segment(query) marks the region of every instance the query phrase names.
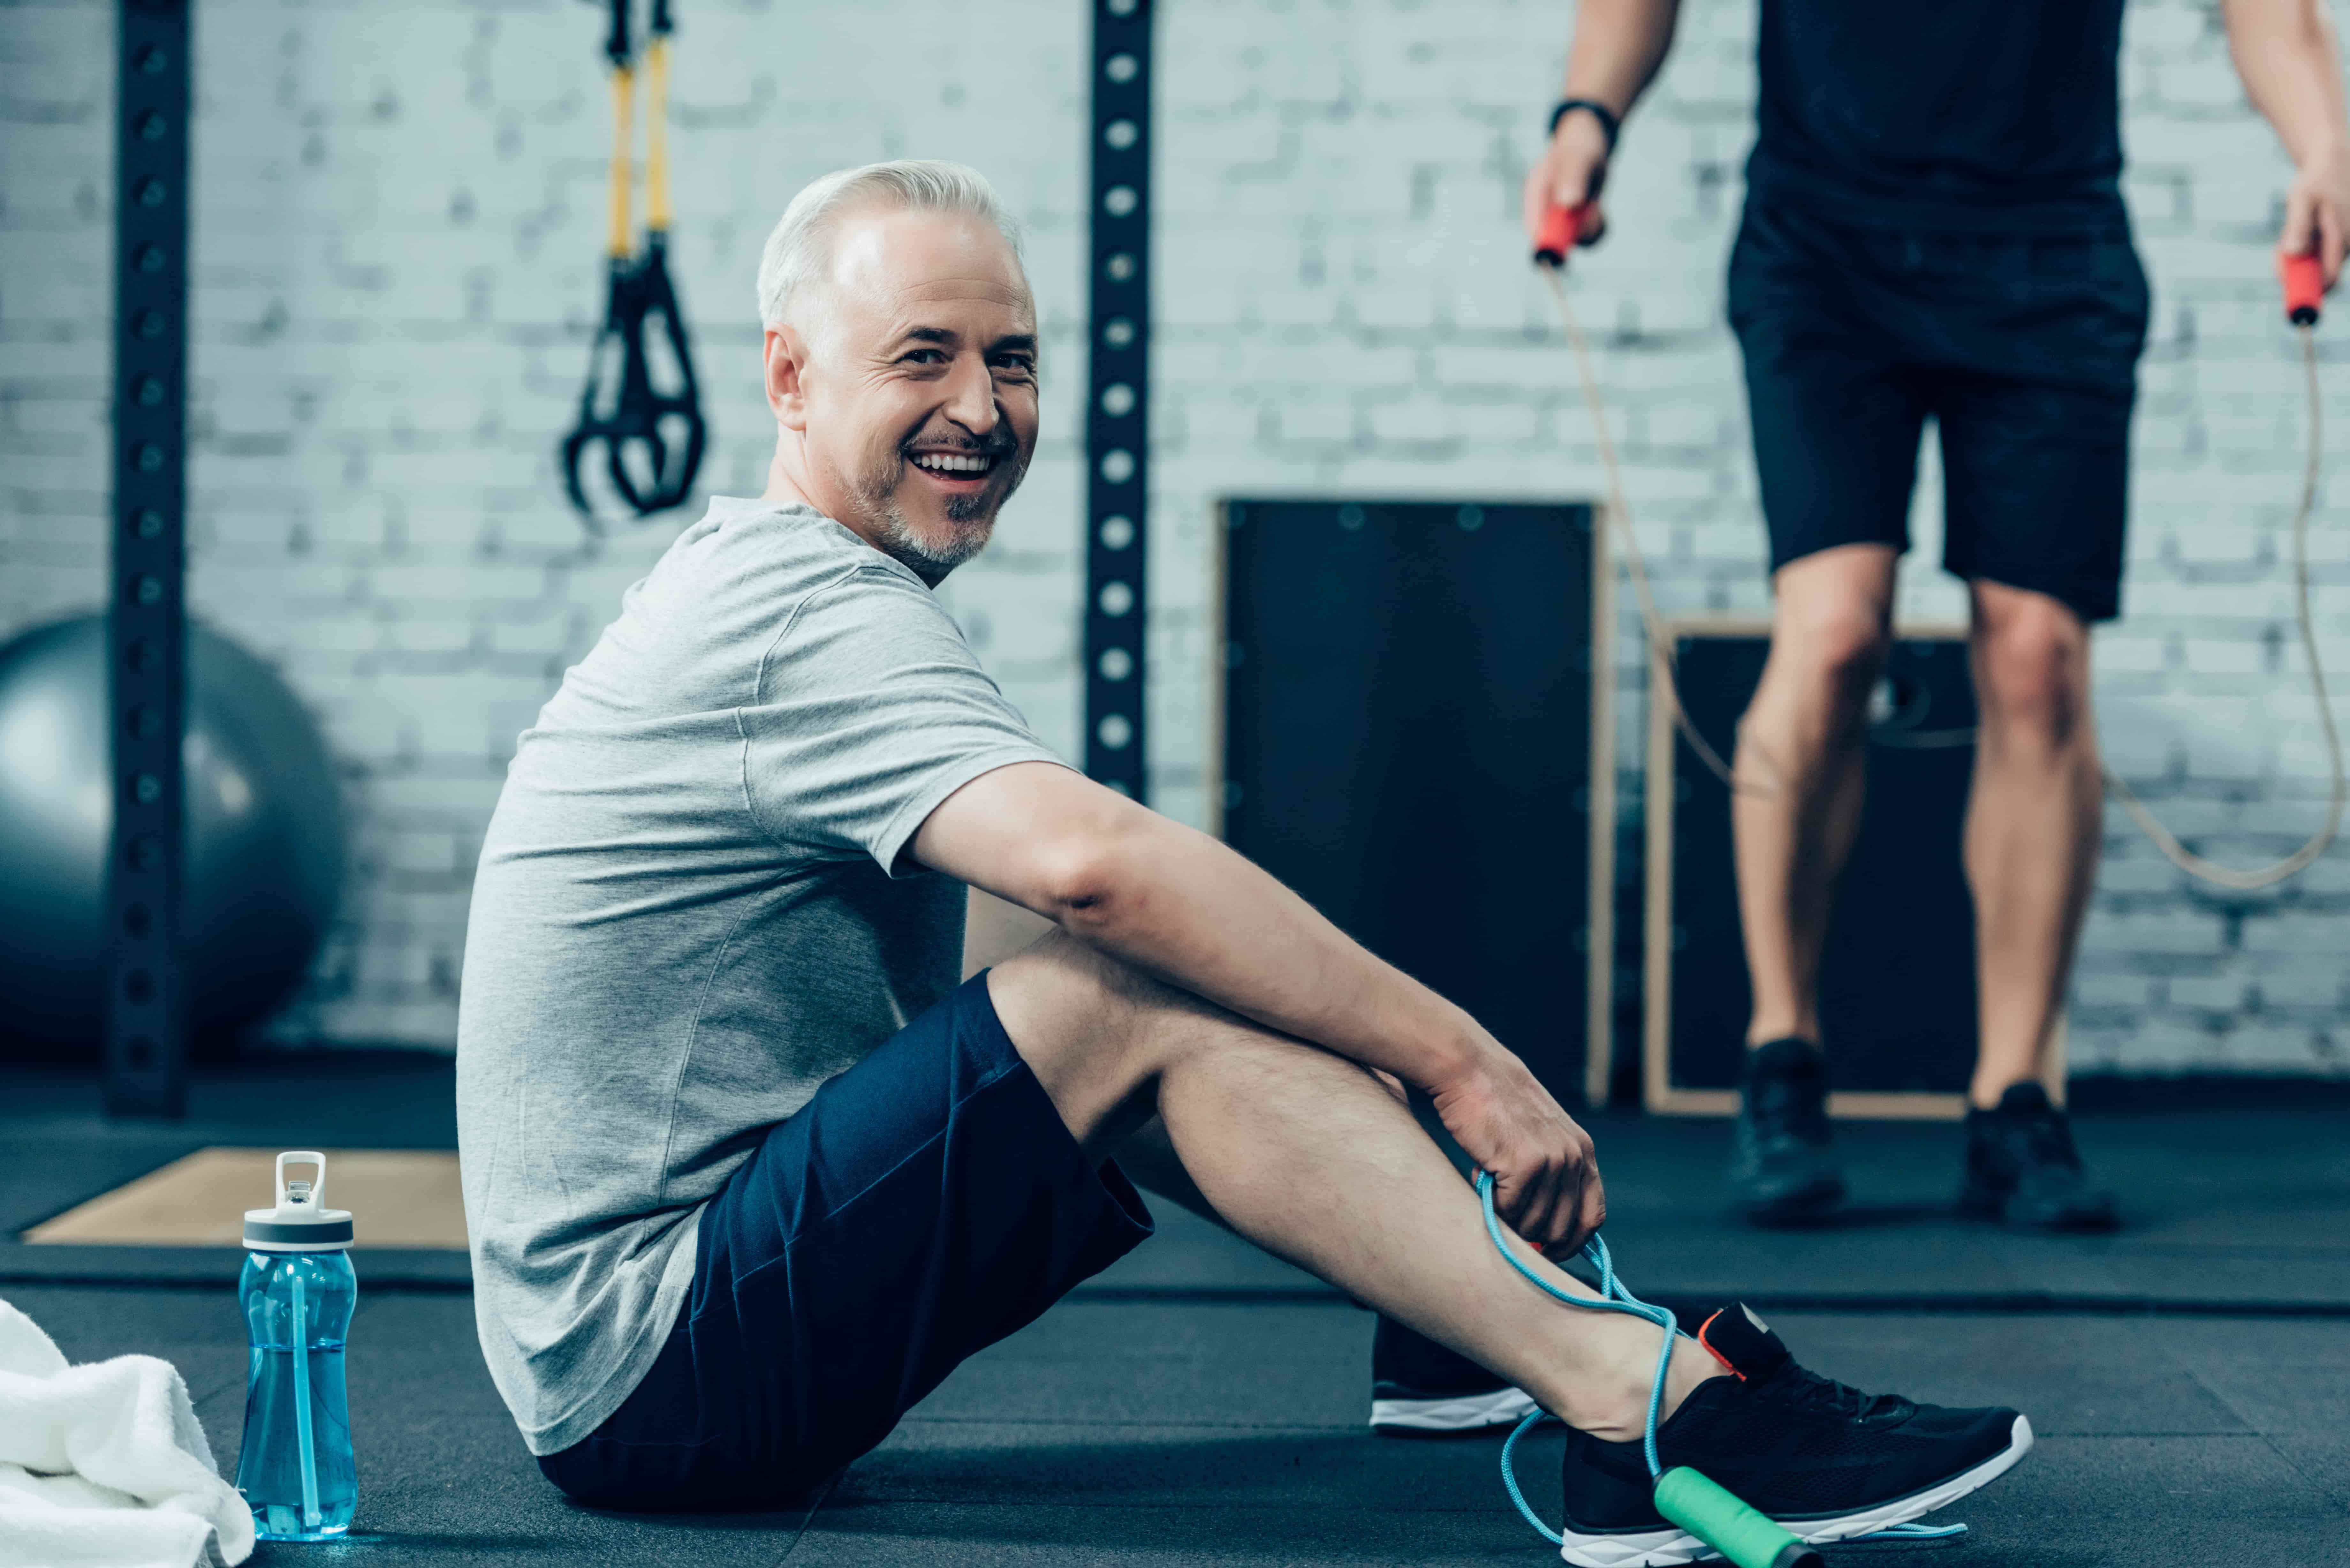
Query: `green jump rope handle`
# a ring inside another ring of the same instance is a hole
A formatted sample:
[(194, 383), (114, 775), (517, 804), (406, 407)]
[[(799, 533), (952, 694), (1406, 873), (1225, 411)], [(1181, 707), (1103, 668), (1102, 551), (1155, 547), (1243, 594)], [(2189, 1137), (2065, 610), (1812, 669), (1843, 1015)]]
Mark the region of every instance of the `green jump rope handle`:
[(1697, 1470), (1684, 1466), (1667, 1469), (1655, 1482), (1654, 1501), (1660, 1514), (1693, 1534), (1740, 1568), (1825, 1568), (1823, 1557), (1780, 1526)]

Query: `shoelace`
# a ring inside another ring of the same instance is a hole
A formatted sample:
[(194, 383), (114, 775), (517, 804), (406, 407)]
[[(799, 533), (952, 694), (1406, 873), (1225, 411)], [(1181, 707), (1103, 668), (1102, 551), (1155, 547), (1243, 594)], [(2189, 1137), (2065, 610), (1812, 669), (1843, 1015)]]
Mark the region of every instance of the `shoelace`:
[(1798, 1366), (1791, 1366), (1787, 1390), (1797, 1401), (1853, 1419), (1866, 1418), (1881, 1409), (1897, 1407), (1908, 1402), (1893, 1396), (1869, 1394)]
[[(1670, 1310), (1640, 1301), (1616, 1277), (1609, 1251), (1596, 1233), (1585, 1243), (1580, 1255), (1597, 1273), (1600, 1299), (1584, 1299), (1561, 1290), (1530, 1268), (1507, 1246), (1494, 1207), (1492, 1175), (1481, 1170), (1474, 1177), (1485, 1227), (1492, 1244), (1513, 1270), (1545, 1294), (1565, 1304), (1588, 1310), (1605, 1310), (1638, 1317), (1660, 1327), (1664, 1334), (1643, 1429), (1643, 1453), (1652, 1480), (1663, 1475), (1657, 1438), (1662, 1395), (1679, 1332)], [(1500, 1461), (1503, 1482), (1513, 1503), (1528, 1524), (1553, 1544), (1565, 1545), (1564, 1536), (1551, 1529), (1527, 1501), (1514, 1474), (1513, 1455), (1518, 1443), (1534, 1428), (1557, 1418), (1538, 1408), (1524, 1417), (1504, 1441)], [(1955, 1537), (1967, 1532), (1964, 1523), (1937, 1526), (1904, 1522), (1838, 1544)], [(1805, 1371), (1803, 1376), (1816, 1384), (1842, 1391), (1857, 1402), (1867, 1398), (1856, 1390)]]
[(2071, 1134), (2069, 1119), (2052, 1106), (2021, 1113), (1999, 1109), (1989, 1114), (1998, 1132), (1995, 1138), (2014, 1155), (2020, 1155), (2025, 1163), (2023, 1169), (2053, 1168), (2072, 1177), (2085, 1177), (2085, 1168)]
[(2035, 1159), (2058, 1166), (2069, 1172), (2084, 1168), (2066, 1120), (2054, 1112), (2044, 1115), (2036, 1115), (2024, 1121), (2022, 1129), (2028, 1147)]
[(1753, 1121), (1767, 1138), (1792, 1134), (1825, 1132), (1825, 1110), (1816, 1087), (1780, 1074), (1759, 1077), (1743, 1091), (1753, 1106)]

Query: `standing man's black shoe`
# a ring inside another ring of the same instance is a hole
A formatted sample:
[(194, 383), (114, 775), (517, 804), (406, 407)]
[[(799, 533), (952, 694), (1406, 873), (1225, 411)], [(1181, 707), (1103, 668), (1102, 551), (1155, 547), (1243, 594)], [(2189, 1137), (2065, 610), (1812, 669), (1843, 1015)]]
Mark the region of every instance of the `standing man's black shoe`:
[(1432, 1436), (1479, 1432), (1516, 1423), (1534, 1408), (1534, 1400), (1499, 1376), (1382, 1314), (1377, 1320), (1373, 1350), (1373, 1397), (1369, 1426), (1382, 1435)]
[(1833, 1153), (1826, 1114), (1827, 1072), (1824, 1052), (1813, 1042), (1789, 1036), (1747, 1051), (1728, 1183), (1733, 1200), (1749, 1220), (1764, 1224), (1799, 1223), (1820, 1216), (1844, 1199), (1846, 1186)]
[(2097, 1231), (2112, 1229), (2119, 1220), (2115, 1198), (2091, 1181), (2074, 1142), (2066, 1115), (2051, 1104), (2041, 1084), (2027, 1081), (2009, 1086), (1994, 1110), (1970, 1109), (1967, 1118), (1968, 1146), (1960, 1207), (1963, 1213), (2002, 1220), (2012, 1225), (2051, 1230)]

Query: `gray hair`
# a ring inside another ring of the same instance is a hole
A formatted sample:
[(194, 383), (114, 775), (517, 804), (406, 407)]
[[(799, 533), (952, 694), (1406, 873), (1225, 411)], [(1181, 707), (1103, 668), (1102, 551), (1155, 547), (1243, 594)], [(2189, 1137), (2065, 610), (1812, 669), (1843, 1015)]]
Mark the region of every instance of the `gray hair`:
[(822, 275), (830, 259), (829, 241), (840, 217), (853, 210), (868, 207), (959, 213), (983, 220), (1001, 233), (1018, 259), (1021, 243), (1016, 224), (1000, 204), (984, 178), (965, 165), (936, 161), (897, 161), (837, 171), (813, 181), (794, 198), (766, 240), (756, 278), (761, 321), (765, 328), (777, 328), (806, 287)]

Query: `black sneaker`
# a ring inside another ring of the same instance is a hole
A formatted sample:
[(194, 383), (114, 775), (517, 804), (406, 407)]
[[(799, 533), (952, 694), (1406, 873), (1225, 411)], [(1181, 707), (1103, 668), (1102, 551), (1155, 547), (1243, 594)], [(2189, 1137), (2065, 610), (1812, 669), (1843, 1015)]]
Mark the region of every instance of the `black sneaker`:
[[(1708, 1318), (1698, 1339), (1731, 1375), (1702, 1382), (1658, 1432), (1660, 1462), (1694, 1468), (1809, 1544), (1843, 1540), (1918, 1519), (1981, 1487), (2022, 1459), (2033, 1442), (2029, 1420), (2010, 1408), (1954, 1409), (1921, 1405), (1896, 1396), (1869, 1396), (1800, 1367), (1776, 1335), (1742, 1304)], [(1608, 1442), (1570, 1428), (1564, 1467), (1565, 1514), (1562, 1556), (1580, 1568), (1629, 1568), (1685, 1563), (1714, 1554), (1704, 1543), (1657, 1512), (1641, 1442)]]
[(2009, 1086), (1994, 1110), (1970, 1109), (1967, 1118), (1968, 1143), (1965, 1175), (1959, 1201), (1962, 1212), (2030, 1228), (2077, 1231), (2109, 1231), (2119, 1221), (2114, 1195), (2092, 1184), (2074, 1142), (2066, 1116), (2052, 1105), (2040, 1083), (2027, 1081)]
[(1376, 1432), (1396, 1436), (1438, 1436), (1477, 1431), (1517, 1422), (1535, 1407), (1530, 1397), (1477, 1364), (1382, 1315), (1377, 1321), (1373, 1350), (1373, 1395), (1370, 1425)]
[(1815, 1044), (1790, 1036), (1747, 1051), (1728, 1181), (1733, 1200), (1750, 1220), (1766, 1224), (1798, 1223), (1819, 1217), (1844, 1199), (1846, 1185), (1834, 1156), (1825, 1108), (1827, 1073), (1825, 1055)]

